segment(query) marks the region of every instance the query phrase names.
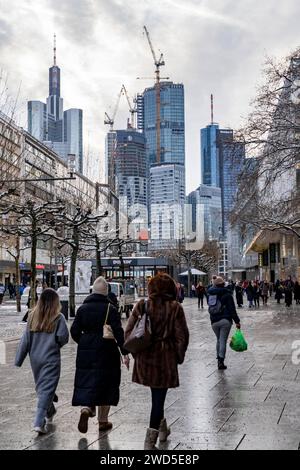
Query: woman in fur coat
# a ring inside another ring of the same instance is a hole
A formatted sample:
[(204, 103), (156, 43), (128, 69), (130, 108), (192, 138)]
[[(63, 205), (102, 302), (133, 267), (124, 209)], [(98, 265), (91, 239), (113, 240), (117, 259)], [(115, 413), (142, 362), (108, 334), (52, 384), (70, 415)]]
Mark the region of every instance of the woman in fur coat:
[(154, 449), (158, 436), (160, 441), (165, 441), (170, 431), (164, 417), (164, 404), (168, 389), (179, 387), (178, 365), (183, 363), (189, 340), (189, 334), (184, 312), (180, 303), (176, 301), (177, 290), (175, 282), (168, 274), (160, 273), (151, 279), (148, 285), (149, 300), (145, 303), (144, 299), (137, 303), (129, 319), (125, 332), (125, 339), (128, 338), (137, 320), (146, 310), (150, 318), (152, 334), (152, 343), (150, 347), (134, 355), (133, 382), (150, 387), (152, 398), (152, 405), (149, 429), (148, 427), (144, 446), (146, 450)]

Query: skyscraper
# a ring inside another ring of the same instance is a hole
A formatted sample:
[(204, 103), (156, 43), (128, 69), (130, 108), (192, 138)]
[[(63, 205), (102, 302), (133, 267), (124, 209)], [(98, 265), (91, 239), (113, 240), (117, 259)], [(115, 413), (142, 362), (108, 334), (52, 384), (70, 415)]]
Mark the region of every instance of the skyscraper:
[(233, 208), (238, 189), (238, 179), (243, 167), (245, 159), (245, 147), (243, 143), (234, 140), (233, 130), (219, 130), (217, 134), (217, 142), (219, 157), (219, 169), (221, 193), (222, 205), (222, 218), (223, 236), (227, 233), (230, 222), (230, 213)]
[[(156, 103), (156, 87), (146, 88), (137, 98), (137, 118), (138, 128), (144, 132), (147, 144), (146, 149), (147, 174), (149, 186), (148, 199), (149, 216), (151, 221), (151, 244), (153, 249), (172, 246), (183, 237), (183, 216), (185, 193), (185, 128), (184, 105), (184, 85), (171, 82), (163, 81), (160, 85), (160, 162), (157, 158)], [(164, 211), (160, 210), (164, 206)]]
[(51, 148), (63, 159), (67, 159), (68, 154), (75, 154), (75, 166), (77, 171), (83, 172), (83, 155), (82, 122), (82, 110), (73, 108), (63, 112), (63, 99), (60, 95), (61, 84), (60, 81), (60, 69), (57, 65), (56, 60), (56, 39), (54, 35), (54, 49), (53, 66), (49, 68), (49, 96), (47, 97), (46, 104), (39, 101), (28, 101), (28, 130), (33, 136), (47, 144)]
[(151, 249), (157, 250), (160, 249), (174, 249), (178, 248), (179, 241), (183, 239), (183, 226), (185, 194), (185, 173), (183, 165), (172, 163), (163, 163), (154, 165), (150, 169), (150, 193), (151, 209), (150, 213), (151, 221)]
[(124, 199), (123, 208), (130, 212), (136, 207), (141, 206), (146, 211), (146, 163), (145, 138), (143, 134), (130, 128), (128, 130), (116, 130), (116, 143), (114, 159), (114, 171), (116, 182), (116, 191), (120, 199)]
[[(161, 163), (173, 163), (185, 165), (185, 129), (184, 106), (184, 88), (183, 84), (176, 84), (172, 82), (160, 82), (161, 113)], [(156, 93), (155, 86), (144, 90), (143, 94), (137, 96), (137, 112), (138, 128), (144, 132), (147, 142), (147, 151), (146, 153), (148, 172), (151, 166), (157, 162), (156, 155)]]
[(202, 184), (212, 186), (219, 187), (220, 182), (219, 165), (219, 152), (217, 144), (217, 136), (220, 125), (212, 123), (205, 128), (201, 130), (201, 153), (202, 175)]
[(205, 128), (201, 130), (201, 163), (202, 183), (206, 185), (221, 188), (222, 212), (222, 229), (223, 235), (226, 235), (229, 222), (230, 212), (233, 207), (238, 187), (238, 178), (245, 160), (245, 148), (243, 144), (235, 140), (232, 129), (220, 129), (218, 124), (212, 123)]

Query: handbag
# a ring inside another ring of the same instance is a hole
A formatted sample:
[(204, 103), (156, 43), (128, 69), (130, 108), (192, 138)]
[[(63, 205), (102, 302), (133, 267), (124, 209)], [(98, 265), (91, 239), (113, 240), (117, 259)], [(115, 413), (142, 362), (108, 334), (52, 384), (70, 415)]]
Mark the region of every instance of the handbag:
[(103, 327), (103, 339), (115, 340), (114, 334), (111, 326), (107, 324), (108, 315), (109, 313), (110, 304), (109, 302), (107, 309), (107, 311), (105, 321)]
[(143, 313), (138, 318), (130, 334), (124, 343), (123, 348), (132, 353), (138, 353), (147, 349), (152, 343), (152, 337), (151, 324), (149, 315), (147, 311), (147, 303), (145, 300), (143, 307)]

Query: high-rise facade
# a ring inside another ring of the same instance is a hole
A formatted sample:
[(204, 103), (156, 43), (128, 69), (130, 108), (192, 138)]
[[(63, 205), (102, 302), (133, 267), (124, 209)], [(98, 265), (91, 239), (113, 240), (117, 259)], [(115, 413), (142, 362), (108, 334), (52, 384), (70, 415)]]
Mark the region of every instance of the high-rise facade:
[(150, 191), (151, 209), (150, 213), (151, 221), (151, 249), (157, 250), (162, 249), (176, 249), (184, 235), (183, 230), (185, 194), (185, 173), (183, 165), (172, 163), (161, 164), (153, 165), (150, 169)]
[(245, 159), (245, 148), (243, 144), (235, 140), (232, 129), (219, 129), (219, 124), (212, 124), (201, 130), (201, 162), (202, 184), (215, 187), (221, 188), (222, 214), (222, 232), (224, 237), (227, 232), (229, 223), (230, 213), (233, 207), (238, 187), (238, 178), (241, 172)]
[(222, 218), (223, 236), (227, 233), (230, 223), (230, 213), (233, 208), (238, 189), (238, 179), (241, 173), (245, 159), (245, 147), (243, 143), (234, 140), (233, 130), (226, 130), (219, 130), (217, 134), (217, 145), (219, 157), (219, 178), (221, 190), (222, 208)]
[[(161, 161), (158, 163), (173, 163), (185, 165), (185, 128), (184, 105), (184, 88), (183, 84), (176, 84), (172, 82), (160, 82), (160, 116), (161, 120), (160, 129), (161, 151)], [(138, 95), (137, 102), (137, 114), (138, 128), (144, 132), (147, 142), (147, 150), (146, 154), (148, 171), (152, 165), (157, 163), (156, 148), (156, 87), (146, 88), (142, 95)]]
[(64, 123), (64, 142), (68, 142), (69, 146), (69, 153), (75, 155), (76, 155), (76, 165), (79, 172), (83, 173), (83, 143), (82, 139), (83, 129), (83, 123), (82, 110), (73, 108), (68, 110), (64, 111), (63, 119)]
[(219, 129), (219, 124), (212, 124), (201, 130), (201, 160), (202, 180), (202, 184), (211, 186), (220, 187), (219, 159), (219, 152), (217, 144), (217, 136)]
[(77, 171), (83, 173), (83, 147), (82, 110), (73, 108), (65, 111), (63, 109), (63, 99), (60, 95), (61, 85), (61, 79), (60, 69), (56, 63), (56, 46), (54, 43), (54, 62), (53, 66), (49, 68), (49, 96), (47, 97), (46, 104), (39, 101), (28, 101), (28, 131), (39, 140), (45, 143), (63, 159), (66, 160), (69, 153), (75, 155), (75, 167)]
[(151, 239), (151, 248), (156, 249), (174, 247), (183, 237), (183, 217), (185, 197), (185, 127), (184, 104), (184, 85), (171, 82), (160, 82), (160, 162), (157, 157), (157, 132), (156, 123), (157, 96), (155, 87), (151, 87), (144, 90), (143, 94), (137, 96), (137, 127), (144, 132), (146, 140), (146, 153), (148, 188), (148, 208), (150, 221)]
[(222, 233), (222, 213), (221, 190), (220, 188), (206, 185), (200, 185), (197, 189), (189, 194), (186, 199), (186, 231), (194, 241), (196, 243), (195, 248), (200, 248), (204, 245), (205, 241), (219, 240), (220, 236)]

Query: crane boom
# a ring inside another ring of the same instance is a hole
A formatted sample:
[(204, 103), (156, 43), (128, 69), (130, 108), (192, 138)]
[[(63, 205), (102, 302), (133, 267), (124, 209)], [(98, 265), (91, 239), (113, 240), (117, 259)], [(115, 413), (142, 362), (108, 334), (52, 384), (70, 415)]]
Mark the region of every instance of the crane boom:
[[(125, 94), (129, 108), (129, 111), (131, 115), (131, 127), (134, 128), (135, 128), (134, 121), (134, 114), (138, 112), (137, 111), (136, 106), (134, 106), (131, 104), (129, 96), (126, 88), (124, 84), (122, 86), (124, 94)], [(133, 103), (136, 104), (136, 100), (133, 100)]]
[(160, 88), (160, 67), (166, 64), (165, 63), (162, 52), (160, 55), (159, 60), (157, 60), (153, 46), (151, 40), (150, 35), (145, 25), (144, 28), (151, 51), (154, 60), (156, 83), (155, 81), (156, 107), (156, 162), (160, 164), (161, 158), (161, 131), (160, 127), (161, 123), (161, 109)]
[(149, 33), (145, 25), (144, 26), (144, 30), (146, 34), (149, 45), (151, 50), (155, 65), (156, 65), (158, 61), (157, 61), (155, 53), (150, 37)]
[(110, 125), (110, 131), (114, 130), (113, 129), (115, 119), (118, 109), (120, 101), (121, 96), (123, 93), (123, 84), (118, 95), (114, 110), (113, 111), (112, 117), (111, 117), (105, 112), (104, 124), (106, 125)]

